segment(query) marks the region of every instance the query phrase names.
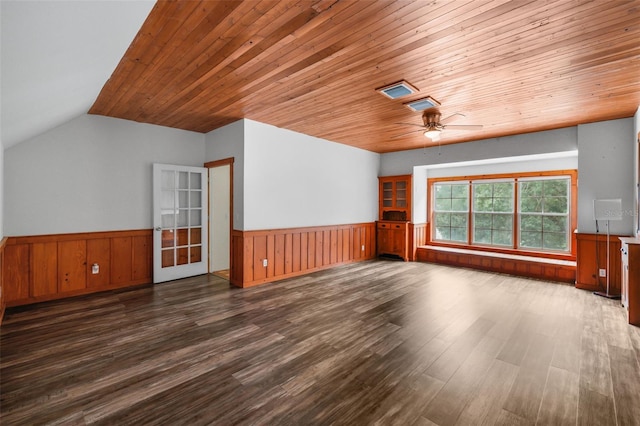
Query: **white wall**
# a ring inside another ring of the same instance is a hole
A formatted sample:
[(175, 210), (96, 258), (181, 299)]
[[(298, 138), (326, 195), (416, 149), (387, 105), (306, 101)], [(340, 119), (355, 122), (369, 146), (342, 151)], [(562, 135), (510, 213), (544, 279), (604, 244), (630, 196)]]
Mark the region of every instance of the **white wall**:
[(228, 125), (210, 132), (206, 136), (206, 162), (220, 160), (230, 158), (234, 158), (233, 171), (233, 228), (240, 230), (244, 229), (244, 150), (245, 120), (239, 120)]
[[(634, 205), (635, 196), (634, 171), (634, 146), (635, 142), (633, 118), (622, 119), (588, 124), (578, 126), (578, 147), (579, 151), (578, 160), (579, 174), (578, 197), (578, 231), (584, 233), (594, 233), (596, 229), (593, 217), (593, 199), (622, 199), (623, 221), (610, 221), (610, 230), (611, 234), (631, 235), (635, 232)], [(600, 232), (606, 232), (606, 227), (600, 226)]]
[(475, 160), (482, 160), (559, 152), (573, 151), (577, 149), (577, 127), (570, 127), (561, 129), (496, 138), (458, 144), (452, 144), (429, 148), (404, 151), (382, 154), (381, 161), (380, 176), (387, 176), (407, 174), (412, 173), (414, 166), (418, 166), (453, 163)]
[(4, 236), (4, 178), (4, 149), (1, 138), (0, 140), (0, 241)]
[(249, 120), (245, 120), (244, 199), (244, 230), (254, 230), (343, 224), (375, 221), (377, 217), (378, 195), (377, 180), (380, 156), (374, 153)]
[(100, 116), (83, 115), (54, 129), (5, 150), (5, 234), (11, 236), (137, 229), (152, 228), (152, 163), (161, 163), (200, 166), (204, 163), (205, 139), (203, 134)]

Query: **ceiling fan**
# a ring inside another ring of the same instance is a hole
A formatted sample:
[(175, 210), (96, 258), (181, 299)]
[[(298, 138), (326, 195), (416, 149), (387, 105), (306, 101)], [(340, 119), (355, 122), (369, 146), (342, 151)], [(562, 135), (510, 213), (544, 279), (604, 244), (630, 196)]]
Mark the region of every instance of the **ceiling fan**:
[[(484, 127), (481, 125), (458, 125), (446, 124), (458, 116), (464, 117), (466, 115), (459, 113), (455, 113), (441, 120), (441, 114), (439, 110), (434, 108), (431, 108), (424, 111), (422, 115), (424, 125), (419, 125), (411, 123), (396, 123), (398, 124), (402, 124), (421, 127), (421, 131), (423, 132), (424, 136), (429, 138), (433, 141), (439, 141), (441, 134), (445, 129), (458, 130), (478, 130)], [(404, 134), (396, 136), (397, 137), (409, 134), (404, 132)]]

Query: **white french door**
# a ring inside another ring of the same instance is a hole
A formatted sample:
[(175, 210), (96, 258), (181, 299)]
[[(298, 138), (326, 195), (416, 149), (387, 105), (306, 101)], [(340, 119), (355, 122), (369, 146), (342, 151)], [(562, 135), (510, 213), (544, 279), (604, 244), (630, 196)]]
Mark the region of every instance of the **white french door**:
[(208, 169), (204, 168), (161, 164), (153, 164), (153, 214), (154, 236), (153, 245), (154, 283), (161, 282), (208, 273), (208, 264), (208, 194), (207, 179)]

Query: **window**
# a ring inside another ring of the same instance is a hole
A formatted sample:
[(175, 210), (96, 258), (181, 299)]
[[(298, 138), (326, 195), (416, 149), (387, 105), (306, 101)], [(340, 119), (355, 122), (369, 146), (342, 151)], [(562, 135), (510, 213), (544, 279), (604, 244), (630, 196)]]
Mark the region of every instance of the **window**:
[(467, 184), (440, 184), (434, 186), (435, 200), (435, 206), (434, 221), (436, 224), (437, 239), (458, 242), (466, 242), (468, 230), (468, 204), (469, 198), (468, 194), (469, 188)]
[(553, 179), (525, 180), (519, 182), (520, 201), (519, 206), (520, 225), (519, 229), (520, 239), (520, 246), (524, 248), (564, 251), (568, 250), (570, 225), (569, 214), (569, 200), (570, 178), (551, 178)]
[(478, 248), (486, 247), (498, 251), (519, 251), (546, 252), (564, 254), (571, 252), (571, 231), (575, 224), (575, 208), (571, 190), (575, 183), (576, 171), (564, 171), (551, 173), (521, 174), (514, 176), (484, 176), (480, 178), (451, 178), (446, 180), (436, 179), (430, 181), (429, 186), (432, 195), (431, 210), (432, 225), (431, 242), (471, 246)]

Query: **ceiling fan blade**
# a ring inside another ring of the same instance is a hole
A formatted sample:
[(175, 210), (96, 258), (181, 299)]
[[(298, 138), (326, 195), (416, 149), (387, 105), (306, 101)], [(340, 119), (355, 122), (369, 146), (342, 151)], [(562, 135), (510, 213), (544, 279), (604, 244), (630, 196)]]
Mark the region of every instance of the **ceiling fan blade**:
[(450, 121), (459, 116), (463, 117), (467, 117), (464, 114), (455, 112), (457, 113), (455, 113), (445, 118), (440, 120), (440, 121), (442, 124), (446, 124), (449, 120)]
[(394, 124), (402, 125), (406, 125), (415, 126), (419, 127), (424, 128), (424, 125), (414, 124), (416, 123), (409, 123), (399, 122)]
[(445, 129), (454, 130), (479, 130), (483, 128), (483, 125), (447, 125), (446, 127), (445, 125)]

